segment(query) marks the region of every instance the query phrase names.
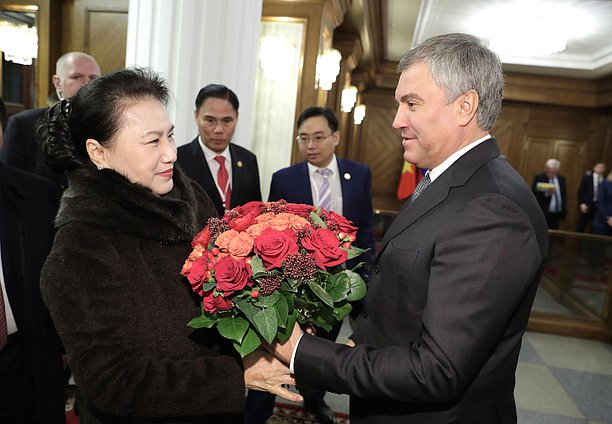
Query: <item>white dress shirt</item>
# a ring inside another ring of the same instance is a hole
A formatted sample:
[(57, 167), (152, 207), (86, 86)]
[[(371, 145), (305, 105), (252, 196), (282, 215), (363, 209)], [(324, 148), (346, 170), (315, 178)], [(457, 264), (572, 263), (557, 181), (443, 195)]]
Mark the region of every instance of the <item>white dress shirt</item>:
[[(331, 210), (338, 214), (343, 215), (343, 200), (340, 176), (338, 165), (335, 154), (334, 154), (331, 161), (326, 168), (333, 172), (330, 177), (329, 176), (332, 201), (331, 202)], [(319, 197), (319, 188), (322, 182), (323, 176), (316, 171), (325, 168), (320, 168), (307, 162), (308, 170), (311, 183), (311, 190), (314, 206), (320, 206)]]
[(217, 174), (220, 167), (219, 162), (214, 157), (221, 156), (225, 156), (225, 165), (228, 175), (228, 183), (231, 188), (232, 186), (232, 176), (231, 157), (230, 150), (228, 145), (224, 151), (220, 153), (218, 153), (205, 146), (199, 135), (198, 138), (199, 144), (204, 154), (205, 158), (207, 162), (217, 189), (221, 197), (221, 201), (225, 203), (225, 193), (219, 185), (217, 178)]
[(4, 300), (6, 320), (7, 326), (7, 334), (10, 335), (18, 331), (17, 327), (11, 307), (8, 298), (4, 276), (1, 258), (1, 247), (0, 249), (0, 283), (2, 287), (2, 295)]

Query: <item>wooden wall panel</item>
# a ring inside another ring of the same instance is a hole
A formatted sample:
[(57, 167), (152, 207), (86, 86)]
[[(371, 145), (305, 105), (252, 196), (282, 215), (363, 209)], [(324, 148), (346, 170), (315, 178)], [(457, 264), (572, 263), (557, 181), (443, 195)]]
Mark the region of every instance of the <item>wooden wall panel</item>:
[(88, 10), (87, 15), (85, 31), (85, 48), (98, 62), (103, 73), (113, 70), (124, 68), (125, 64), (127, 35), (128, 15), (126, 12), (95, 10)]

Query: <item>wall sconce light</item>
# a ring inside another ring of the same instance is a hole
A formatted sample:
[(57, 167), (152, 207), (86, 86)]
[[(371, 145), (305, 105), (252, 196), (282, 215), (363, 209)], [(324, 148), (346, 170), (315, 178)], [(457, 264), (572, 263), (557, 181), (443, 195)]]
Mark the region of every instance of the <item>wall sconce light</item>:
[(260, 65), (263, 71), (265, 78), (272, 81), (286, 81), (290, 75), (292, 66), (295, 58), (295, 43), (286, 37), (273, 35), (271, 36), (265, 36), (260, 39), (259, 48), (259, 55)]
[(37, 29), (35, 26), (29, 28), (28, 25), (18, 25), (4, 20), (0, 22), (0, 49), (4, 54), (7, 61), (11, 61), (18, 64), (25, 65), (31, 65), (33, 59), (37, 59), (38, 47), (38, 42)]
[(353, 119), (354, 117), (354, 123), (359, 126), (362, 122), (365, 116), (366, 112), (366, 106), (362, 104), (355, 107), (354, 114)]
[(347, 87), (342, 90), (341, 101), (341, 108), (342, 112), (349, 113), (352, 109), (355, 104), (357, 97), (358, 91), (356, 87), (351, 85), (352, 86)]
[(318, 57), (316, 67), (316, 77), (320, 88), (324, 90), (331, 90), (332, 85), (335, 81), (340, 71), (340, 62), (342, 58), (340, 52), (334, 48), (326, 51)]

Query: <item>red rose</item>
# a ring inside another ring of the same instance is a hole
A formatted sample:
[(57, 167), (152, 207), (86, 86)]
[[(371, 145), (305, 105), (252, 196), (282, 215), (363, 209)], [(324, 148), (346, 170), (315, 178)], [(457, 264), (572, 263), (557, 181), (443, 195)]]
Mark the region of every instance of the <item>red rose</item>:
[(254, 221), (258, 214), (258, 211), (252, 210), (245, 215), (240, 215), (235, 218), (230, 220), (228, 224), (230, 228), (235, 230), (241, 232), (247, 229)]
[(263, 205), (263, 202), (259, 201), (252, 201), (250, 202), (249, 202), (244, 205), (240, 206), (235, 209), (240, 215), (247, 215), (253, 212), (257, 215), (261, 213)]
[(303, 238), (301, 243), (303, 247), (313, 254), (316, 263), (319, 268), (323, 269), (341, 264), (345, 262), (347, 258), (347, 252), (341, 249), (339, 245), (340, 243), (336, 235), (330, 230), (322, 228), (319, 228), (313, 231), (312, 230), (309, 238)]
[(201, 288), (204, 281), (206, 281), (206, 272), (208, 271), (207, 264), (208, 260), (205, 256), (201, 256), (192, 262), (191, 268), (187, 276), (192, 288), (192, 290), (200, 295), (202, 294)]
[(338, 226), (338, 231), (343, 232), (349, 234), (356, 234), (357, 227), (353, 226), (351, 221), (347, 219), (343, 216), (336, 213), (332, 211), (328, 211), (328, 219), (330, 220)]
[(311, 205), (288, 203), (284, 208), (284, 212), (295, 214), (304, 218), (308, 218), (311, 212), (315, 211), (317, 209)]
[(197, 246), (198, 244), (202, 245), (205, 249), (207, 248), (210, 240), (210, 231), (208, 226), (205, 226), (195, 237), (192, 241), (192, 245), (191, 243), (192, 248)]
[(212, 289), (204, 294), (202, 306), (205, 311), (211, 314), (215, 314), (221, 311), (230, 311), (233, 307), (233, 303), (231, 299), (227, 299), (220, 295), (214, 297)]
[(230, 256), (226, 256), (220, 260), (215, 266), (215, 278), (217, 282), (217, 291), (218, 291), (230, 294), (236, 291), (242, 290), (245, 286), (254, 284), (250, 278), (252, 274), (251, 268), (243, 261), (237, 261)]
[(267, 270), (280, 267), (287, 254), (292, 253), (297, 253), (298, 247), (294, 237), (287, 233), (268, 228), (261, 233), (254, 241), (254, 252), (260, 256)]

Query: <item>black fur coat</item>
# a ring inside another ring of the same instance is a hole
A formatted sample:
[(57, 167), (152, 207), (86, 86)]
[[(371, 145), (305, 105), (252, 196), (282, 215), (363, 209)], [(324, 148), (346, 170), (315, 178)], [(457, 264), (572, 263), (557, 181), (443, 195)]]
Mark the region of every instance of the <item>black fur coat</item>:
[(191, 330), (186, 324), (199, 313), (198, 300), (179, 272), (191, 249), (190, 242), (197, 232), (215, 212), (210, 200), (199, 186), (175, 168), (173, 191), (164, 196), (158, 196), (111, 170), (81, 170), (69, 176), (69, 188), (64, 194), (56, 221), (58, 231), (52, 251), (44, 267), (41, 282), (43, 295), (67, 352), (77, 386), (85, 400), (81, 405), (81, 423), (161, 423), (242, 422), (245, 389), (241, 364), (230, 343), (218, 335), (216, 330)]

